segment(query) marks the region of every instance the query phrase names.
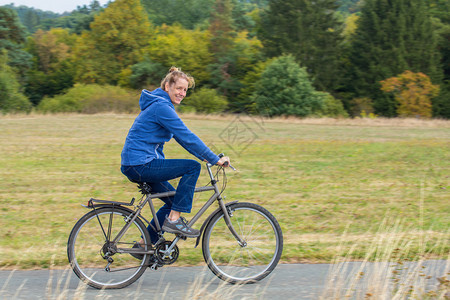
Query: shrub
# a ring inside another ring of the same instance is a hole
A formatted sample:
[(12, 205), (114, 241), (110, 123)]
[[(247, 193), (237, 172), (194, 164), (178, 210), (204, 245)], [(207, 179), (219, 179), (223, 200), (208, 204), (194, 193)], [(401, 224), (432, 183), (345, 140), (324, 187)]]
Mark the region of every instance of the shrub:
[(373, 104), (372, 99), (366, 97), (362, 97), (360, 98), (356, 98), (352, 99), (350, 103), (351, 107), (350, 109), (352, 116), (356, 117), (368, 115), (373, 114), (374, 112)]
[(193, 111), (203, 113), (219, 113), (224, 111), (227, 107), (228, 103), (225, 96), (219, 95), (216, 90), (207, 88), (202, 88), (197, 91), (193, 92), (189, 97), (185, 99), (180, 107), (180, 111), (185, 112), (189, 112)]
[(138, 102), (138, 97), (125, 89), (115, 86), (107, 86), (77, 84), (65, 94), (56, 96), (52, 98), (45, 97), (37, 107), (38, 111), (54, 113), (61, 112), (97, 113), (102, 112), (134, 112), (139, 109)]
[(32, 106), (31, 102), (20, 91), (20, 85), (16, 78), (16, 75), (14, 71), (7, 63), (7, 55), (6, 51), (1, 51), (0, 54), (0, 111), (5, 113), (22, 111), (29, 112)]
[(240, 91), (238, 96), (229, 102), (229, 107), (232, 111), (240, 113), (245, 112), (256, 114), (255, 108), (255, 104), (253, 101), (252, 95), (255, 91), (256, 84), (260, 79), (262, 74), (268, 65), (271, 63), (273, 59), (270, 59), (266, 61), (261, 61), (255, 64), (252, 69), (248, 72), (240, 82), (243, 86)]
[(318, 114), (319, 116), (334, 117), (348, 117), (348, 114), (344, 108), (342, 103), (339, 99), (335, 99), (332, 95), (324, 92), (316, 92), (323, 94), (324, 103), (323, 107)]
[(22, 94), (18, 91), (19, 85), (15, 79), (4, 73), (0, 73), (0, 111), (5, 113), (16, 112), (29, 112), (32, 106), (31, 102)]
[(269, 64), (262, 74), (260, 79), (256, 85), (255, 91), (252, 96), (259, 114), (265, 114), (269, 116), (290, 115), (303, 117), (320, 114), (324, 107), (327, 93), (318, 93), (313, 87), (308, 77), (306, 70), (298, 65), (291, 55), (278, 57)]

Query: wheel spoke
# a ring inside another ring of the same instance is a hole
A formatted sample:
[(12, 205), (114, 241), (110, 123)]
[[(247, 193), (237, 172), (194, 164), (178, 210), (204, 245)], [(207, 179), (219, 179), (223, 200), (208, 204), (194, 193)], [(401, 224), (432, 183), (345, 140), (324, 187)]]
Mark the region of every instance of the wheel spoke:
[[(117, 252), (119, 244), (131, 248), (138, 239), (144, 238), (145, 244), (149, 244), (150, 240), (147, 229), (140, 219), (135, 220), (124, 234), (120, 243), (114, 244), (110, 242), (126, 224), (125, 219), (129, 214), (129, 211), (119, 208), (100, 208), (85, 215), (75, 226), (69, 238), (68, 249), (69, 260), (74, 271), (78, 277), (90, 285), (97, 288), (120, 288), (129, 285), (140, 277), (146, 269), (150, 255), (141, 255), (140, 259), (135, 258), (129, 253), (121, 253)], [(103, 224), (108, 224), (107, 233), (105, 232)]]
[(281, 230), (276, 220), (268, 211), (257, 205), (248, 203), (238, 203), (232, 205), (233, 215), (231, 219), (232, 224), (240, 235), (248, 244), (244, 247), (240, 246), (224, 222), (222, 212), (213, 217), (205, 230), (203, 242), (203, 246), (204, 256), (209, 268), (218, 276), (223, 279), (233, 283), (243, 283), (255, 281), (262, 279), (270, 273), (279, 261), (282, 250), (282, 235)]

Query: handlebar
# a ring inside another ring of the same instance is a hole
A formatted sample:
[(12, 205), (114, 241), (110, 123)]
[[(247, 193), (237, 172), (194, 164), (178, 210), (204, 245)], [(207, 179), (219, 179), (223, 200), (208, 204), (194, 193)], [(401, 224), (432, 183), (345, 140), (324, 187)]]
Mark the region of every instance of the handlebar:
[(232, 165), (227, 162), (225, 162), (224, 165), (225, 167), (229, 166), (233, 171), (237, 171), (236, 170)]
[[(225, 162), (224, 165), (226, 167), (230, 167), (233, 171), (237, 171), (232, 165), (227, 162)], [(225, 156), (224, 153), (221, 153), (217, 156), (220, 158), (224, 157)]]

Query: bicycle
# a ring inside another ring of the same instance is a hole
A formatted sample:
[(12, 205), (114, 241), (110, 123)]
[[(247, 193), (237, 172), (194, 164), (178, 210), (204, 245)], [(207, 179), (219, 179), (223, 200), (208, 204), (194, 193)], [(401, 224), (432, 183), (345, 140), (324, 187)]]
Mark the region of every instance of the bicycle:
[[(91, 209), (74, 226), (69, 236), (67, 249), (69, 262), (76, 275), (87, 284), (97, 289), (116, 289), (126, 287), (139, 279), (148, 267), (153, 270), (174, 263), (179, 257), (178, 242), (187, 238), (177, 234), (172, 242), (165, 239), (156, 215), (153, 198), (173, 196), (176, 192), (152, 193), (149, 185), (144, 182), (137, 182), (142, 196), (136, 206), (134, 197), (130, 203), (95, 199), (91, 198), (84, 207)], [(194, 225), (210, 206), (217, 200), (219, 207), (208, 216), (200, 228), (200, 236), (196, 239), (195, 249), (198, 245), (202, 236), (202, 248), (204, 260), (211, 271), (219, 278), (233, 284), (244, 284), (257, 282), (270, 274), (279, 262), (283, 248), (283, 237), (281, 229), (275, 217), (266, 209), (256, 204), (236, 201), (224, 203), (222, 195), (227, 183), (225, 168), (218, 166), (215, 175), (211, 169), (213, 166), (207, 162), (206, 166), (211, 182), (195, 189), (195, 193), (210, 191), (215, 192), (189, 222), (188, 226)], [(159, 238), (155, 245), (151, 245), (149, 233), (144, 222), (151, 223), (140, 213), (148, 202), (156, 227), (152, 226)], [(143, 249), (132, 247), (141, 237), (144, 241)], [(220, 191), (218, 184), (221, 170), (223, 175), (223, 184)]]

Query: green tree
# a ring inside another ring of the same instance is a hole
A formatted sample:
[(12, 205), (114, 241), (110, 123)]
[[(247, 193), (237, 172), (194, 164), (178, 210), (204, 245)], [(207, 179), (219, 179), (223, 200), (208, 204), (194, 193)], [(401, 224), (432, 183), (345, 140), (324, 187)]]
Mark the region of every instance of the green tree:
[(342, 38), (342, 25), (335, 15), (336, 5), (335, 0), (274, 0), (269, 3), (268, 9), (262, 14), (260, 28), (258, 35), (264, 46), (264, 50), (269, 57), (278, 56), (284, 54), (292, 54), (298, 63), (307, 68), (308, 72), (314, 77), (314, 85), (321, 90), (334, 91), (338, 86), (341, 75), (340, 64), (340, 49)]
[(41, 20), (40, 21), (40, 16), (34, 10), (30, 9), (31, 10), (27, 10), (24, 17), (22, 22), (25, 27), (27, 28), (28, 32), (33, 33), (35, 32), (35, 27), (36, 29), (39, 25)]
[(8, 41), (13, 43), (20, 44), (24, 43), (26, 36), (26, 32), (25, 28), (21, 23), (16, 12), (14, 10), (4, 7), (0, 7), (0, 38), (3, 42)]
[(262, 59), (262, 43), (255, 37), (251, 37), (250, 33), (245, 30), (236, 33), (235, 21), (233, 17), (233, 2), (230, 0), (217, 0), (213, 11), (210, 18), (210, 24), (209, 31), (211, 35), (210, 41), (211, 45), (210, 50), (213, 55), (213, 63), (208, 66), (211, 73), (210, 87), (217, 89), (221, 93), (226, 96), (232, 110), (240, 110), (239, 105), (234, 105), (242, 87), (241, 81), (247, 72), (252, 69), (253, 65)]
[(78, 6), (77, 9), (69, 13), (60, 14), (48, 11), (44, 11), (30, 7), (24, 6), (15, 7), (14, 5), (10, 5), (6, 6), (16, 11), (17, 12), (22, 23), (30, 34), (34, 33), (39, 29), (47, 31), (53, 28), (64, 28), (69, 29), (70, 32), (79, 34), (84, 30), (90, 30), (89, 25), (94, 19), (94, 16), (103, 10), (103, 8), (97, 0), (93, 0), (89, 5)]
[(359, 18), (360, 17), (356, 14), (351, 14), (353, 15), (349, 15), (345, 20), (345, 27), (343, 31), (343, 35), (346, 41), (349, 41), (354, 34), (356, 30), (357, 26), (356, 23)]
[(432, 99), (433, 107), (433, 116), (439, 117), (450, 118), (450, 2), (445, 0), (430, 0), (430, 8), (431, 14), (434, 18), (433, 20), (437, 28), (437, 33), (439, 37), (438, 42), (438, 46), (441, 56), (441, 64), (444, 74), (439, 96)]
[(237, 31), (245, 31), (252, 32), (252, 36), (256, 36), (253, 32), (256, 26), (257, 26), (254, 13), (259, 13), (260, 9), (264, 9), (268, 4), (266, 0), (262, 1), (254, 1), (248, 0), (244, 1), (240, 0), (232, 0), (232, 8), (233, 6), (232, 15), (234, 25)]
[(39, 26), (37, 27), (38, 29), (49, 30), (52, 28), (67, 28), (72, 33), (80, 34), (84, 31), (90, 31), (90, 25), (94, 20), (95, 16), (102, 12), (104, 9), (97, 0), (93, 0), (89, 5), (78, 6), (76, 10), (72, 11), (70, 14), (57, 17), (58, 18), (47, 18), (41, 21)]
[(111, 3), (103, 12), (96, 16), (94, 20), (90, 25), (92, 31), (86, 31), (80, 36), (73, 53), (77, 69), (76, 81), (85, 83), (116, 84), (121, 77), (121, 73), (132, 65), (136, 64), (144, 59), (144, 51), (152, 34), (151, 25), (139, 0), (118, 0)]
[(237, 112), (242, 111), (243, 107), (240, 106), (240, 100), (238, 100), (244, 87), (243, 80), (247, 73), (253, 69), (262, 59), (262, 44), (256, 37), (250, 38), (248, 32), (244, 31), (238, 33), (231, 42), (231, 48), (226, 52), (216, 54), (214, 63), (209, 66), (209, 68), (212, 74), (210, 84), (227, 97), (230, 105), (229, 108), (233, 111)]
[(401, 73), (406, 70), (425, 73), (435, 82), (440, 82), (439, 54), (436, 47), (437, 43), (436, 35), (433, 29), (428, 8), (424, 0), (367, 0), (362, 8), (361, 16), (357, 23), (357, 28), (348, 54), (349, 66), (346, 80), (347, 84), (345, 91), (351, 93), (354, 99), (366, 97), (372, 99), (375, 111), (378, 114), (391, 117), (396, 115), (397, 103), (394, 98), (383, 93), (380, 89), (380, 81)]
[(258, 113), (270, 116), (289, 115), (304, 117), (312, 115), (319, 114), (323, 111), (326, 99), (328, 94), (323, 92), (317, 92), (312, 85), (305, 68), (301, 68), (295, 60), (293, 56), (283, 56), (273, 60), (261, 75), (260, 79), (256, 84), (256, 90), (253, 95), (253, 99)]
[(140, 89), (144, 88), (151, 89), (159, 86), (159, 83), (167, 71), (169, 69), (162, 64), (154, 61), (149, 58), (145, 58), (143, 61), (131, 66), (131, 74), (129, 78), (128, 86), (129, 86), (135, 89)]
[(16, 12), (10, 8), (4, 7), (0, 7), (0, 51), (6, 50), (8, 55), (8, 65), (14, 68), (19, 76), (18, 79), (21, 84), (24, 80), (24, 75), (31, 65), (31, 55), (23, 50), (24, 44), (26, 37), (26, 29), (21, 23)]
[(449, 1), (445, 0), (429, 0), (430, 7), (430, 11), (433, 16), (439, 19), (445, 24), (450, 24), (450, 5)]
[(211, 35), (210, 42), (210, 50), (213, 55), (213, 63), (208, 66), (211, 74), (211, 81), (212, 87), (219, 89), (222, 94), (229, 98), (239, 90), (240, 86), (238, 80), (232, 76), (234, 69), (236, 56), (232, 51), (233, 41), (236, 36), (232, 15), (232, 9), (233, 9), (231, 0), (216, 0), (215, 5), (210, 17), (210, 22), (209, 31)]
[(0, 109), (3, 113), (23, 111), (27, 112), (31, 110), (31, 104), (27, 98), (20, 92), (20, 85), (16, 78), (16, 75), (14, 71), (7, 63), (8, 58), (6, 50), (1, 50), (0, 53)]
[(214, 4), (214, 0), (141, 0), (148, 13), (150, 21), (156, 26), (160, 26), (164, 24), (169, 25), (178, 24), (188, 29), (194, 29), (197, 25), (205, 23), (208, 19)]
[(67, 29), (55, 28), (49, 31), (38, 30), (29, 40), (27, 44), (27, 49), (34, 57), (34, 65), (27, 75), (27, 80), (25, 92), (33, 104), (37, 105), (41, 101), (44, 96), (52, 96), (63, 92), (74, 85), (75, 69), (71, 60), (71, 50), (76, 40), (76, 36), (70, 34)]
[(71, 54), (71, 48), (75, 43), (76, 37), (70, 34), (67, 30), (59, 28), (55, 28), (47, 31), (38, 30), (33, 36), (32, 46), (30, 50), (34, 54), (39, 69), (46, 72), (59, 68), (60, 62), (69, 59)]
[(22, 24), (26, 27), (27, 31), (32, 34), (38, 29), (42, 27), (45, 22), (51, 20), (55, 20), (61, 17), (61, 14), (56, 13), (48, 11), (44, 11), (30, 7), (22, 5), (17, 7), (13, 5), (8, 5), (4, 7), (6, 7), (16, 11)]
[(233, 9), (231, 0), (216, 0), (215, 5), (210, 17), (210, 23), (209, 30), (211, 34), (211, 50), (214, 54), (219, 56), (228, 52), (231, 48), (233, 44), (233, 40), (236, 35), (234, 25), (233, 26), (232, 9)]
[[(213, 10), (217, 9), (217, 5), (216, 0), (141, 0), (148, 13), (150, 21), (157, 26), (178, 24), (187, 29), (193, 29), (197, 28), (206, 29), (211, 21), (210, 16)], [(267, 5), (267, 0), (259, 1), (248, 0), (244, 1), (240, 0), (232, 0), (232, 16), (237, 30), (250, 30), (255, 25), (253, 20), (249, 13), (256, 9)]]
[(352, 13), (359, 12), (361, 5), (363, 1), (361, 0), (338, 0), (336, 1), (339, 8), (338, 11), (346, 13)]
[(229, 103), (230, 109), (237, 112), (245, 112), (255, 114), (257, 113), (255, 104), (252, 96), (255, 91), (257, 82), (261, 79), (262, 74), (268, 65), (272, 62), (274, 58), (264, 61), (260, 61), (254, 64), (251, 68), (245, 75), (240, 82), (241, 82), (242, 87), (237, 97), (233, 101)]
[(198, 29), (194, 30), (185, 29), (179, 25), (170, 26), (164, 25), (159, 27), (157, 33), (151, 41), (147, 49), (148, 55), (152, 61), (160, 63), (166, 67), (165, 72), (171, 66), (179, 66), (184, 70), (188, 71), (196, 80), (197, 84), (209, 80), (210, 75), (207, 69), (208, 64), (212, 63), (212, 56), (209, 50), (209, 40), (210, 36), (208, 31), (202, 31)]

